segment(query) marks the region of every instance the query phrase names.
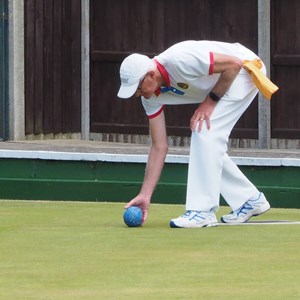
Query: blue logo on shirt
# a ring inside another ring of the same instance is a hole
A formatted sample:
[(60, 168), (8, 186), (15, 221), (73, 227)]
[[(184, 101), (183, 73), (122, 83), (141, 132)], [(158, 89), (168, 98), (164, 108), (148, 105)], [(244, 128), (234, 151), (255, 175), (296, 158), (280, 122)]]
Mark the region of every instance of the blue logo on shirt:
[(161, 90), (162, 93), (171, 92), (172, 92), (178, 95), (183, 95), (186, 93), (174, 87), (170, 86), (171, 87), (162, 87)]

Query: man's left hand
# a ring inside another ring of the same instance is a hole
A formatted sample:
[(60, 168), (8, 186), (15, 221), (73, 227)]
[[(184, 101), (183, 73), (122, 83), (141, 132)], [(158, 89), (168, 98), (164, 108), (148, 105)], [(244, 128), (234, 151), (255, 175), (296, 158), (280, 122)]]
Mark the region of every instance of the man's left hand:
[[(212, 101), (208, 96), (199, 106), (195, 111), (190, 121), (190, 127), (191, 131), (196, 131), (196, 127), (199, 133), (202, 129), (203, 123), (205, 122), (208, 130), (209, 128), (210, 130), (210, 118), (213, 111), (217, 103), (218, 102)], [(198, 129), (197, 126), (198, 122), (199, 122)]]

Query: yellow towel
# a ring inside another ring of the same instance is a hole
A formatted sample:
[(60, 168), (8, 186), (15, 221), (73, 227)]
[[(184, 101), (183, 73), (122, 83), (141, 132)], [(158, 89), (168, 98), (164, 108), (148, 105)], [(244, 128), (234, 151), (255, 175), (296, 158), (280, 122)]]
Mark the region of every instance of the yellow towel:
[(263, 65), (261, 60), (259, 59), (255, 59), (251, 61), (247, 60), (244, 61), (243, 68), (246, 69), (251, 76), (254, 83), (266, 99), (270, 100), (272, 95), (279, 89), (276, 85), (269, 80), (266, 75), (263, 74), (260, 70), (260, 69)]

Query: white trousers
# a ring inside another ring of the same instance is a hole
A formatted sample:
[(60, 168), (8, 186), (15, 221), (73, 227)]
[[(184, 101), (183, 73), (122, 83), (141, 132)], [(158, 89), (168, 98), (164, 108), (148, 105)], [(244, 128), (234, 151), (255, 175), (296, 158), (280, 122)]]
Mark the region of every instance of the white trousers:
[[(227, 145), (230, 134), (235, 124), (251, 103), (257, 94), (258, 91), (249, 74), (243, 69), (237, 77), (227, 92), (217, 104), (211, 116), (211, 128), (208, 130), (204, 121), (201, 132), (196, 131), (192, 132), (190, 150), (187, 188), (186, 209), (188, 210), (209, 211), (213, 209), (217, 210), (219, 205), (220, 193), (233, 210), (240, 208), (245, 202), (254, 197), (260, 192), (257, 189), (245, 176), (227, 154)], [(265, 67), (262, 71), (266, 72)]]

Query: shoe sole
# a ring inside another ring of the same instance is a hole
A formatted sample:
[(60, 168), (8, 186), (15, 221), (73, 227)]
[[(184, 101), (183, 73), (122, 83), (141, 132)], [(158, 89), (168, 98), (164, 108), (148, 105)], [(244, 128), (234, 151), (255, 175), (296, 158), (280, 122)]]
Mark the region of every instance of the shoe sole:
[(218, 225), (218, 222), (214, 222), (202, 225), (203, 226), (191, 226), (189, 227), (179, 226), (174, 223), (176, 222), (170, 221), (170, 227), (173, 228), (197, 228), (210, 227), (214, 227)]
[(271, 208), (269, 204), (268, 204), (265, 209), (263, 209), (258, 212), (251, 215), (246, 219), (241, 222), (236, 221), (232, 221), (226, 222), (223, 218), (222, 216), (221, 219), (220, 219), (222, 223), (235, 223), (237, 224), (242, 223), (246, 223), (250, 218), (258, 216), (263, 214), (270, 210), (270, 208)]

